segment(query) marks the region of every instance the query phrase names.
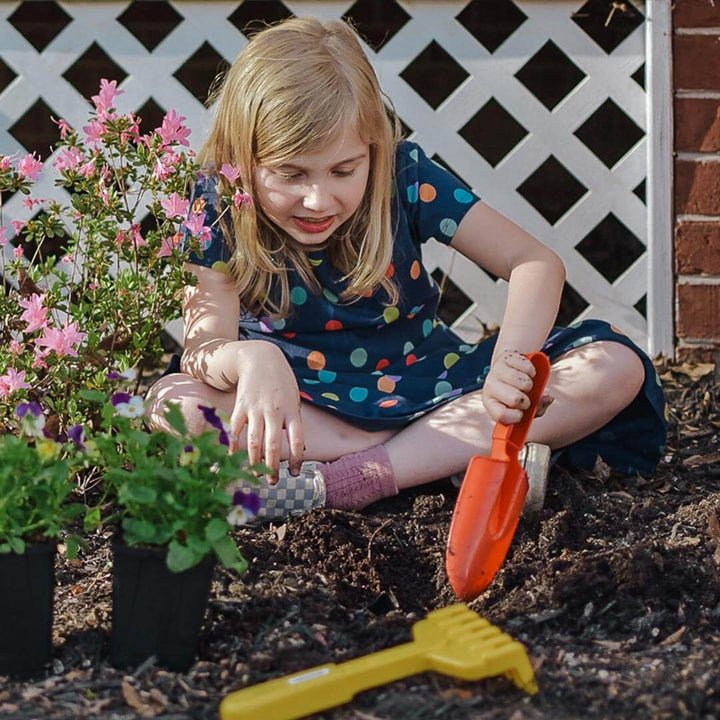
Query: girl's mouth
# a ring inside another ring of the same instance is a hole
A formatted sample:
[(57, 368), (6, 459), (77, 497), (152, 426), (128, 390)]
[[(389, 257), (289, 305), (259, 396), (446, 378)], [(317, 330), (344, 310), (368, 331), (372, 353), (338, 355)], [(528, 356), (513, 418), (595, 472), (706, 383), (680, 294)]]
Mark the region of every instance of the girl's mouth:
[(312, 218), (293, 216), (292, 218), (297, 227), (299, 227), (303, 232), (312, 233), (325, 233), (332, 225), (336, 216), (333, 215), (322, 218)]

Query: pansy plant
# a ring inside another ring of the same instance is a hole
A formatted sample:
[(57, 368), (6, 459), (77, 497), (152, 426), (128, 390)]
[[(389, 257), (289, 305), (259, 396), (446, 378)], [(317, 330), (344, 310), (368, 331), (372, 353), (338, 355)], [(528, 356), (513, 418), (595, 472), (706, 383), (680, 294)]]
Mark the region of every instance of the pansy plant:
[[(178, 572), (191, 568), (213, 553), (223, 565), (241, 572), (246, 568), (246, 563), (230, 533), (234, 526), (250, 521), (259, 510), (259, 498), (250, 489), (259, 482), (247, 463), (247, 454), (243, 451), (229, 453), (226, 428), (213, 408), (205, 410), (212, 419), (210, 429), (198, 435), (191, 435), (178, 405), (166, 404), (165, 417), (172, 431), (146, 431), (142, 398), (118, 391), (109, 400), (105, 394), (86, 389), (82, 393), (84, 399), (102, 403), (102, 430), (93, 435), (99, 465), (105, 468), (105, 501), (110, 499), (117, 512), (108, 520), (118, 523), (122, 541), (130, 546), (167, 547), (167, 564), (170, 570)], [(86, 528), (91, 529), (100, 523), (100, 509), (97, 505), (86, 517)], [(242, 492), (235, 491), (239, 482), (247, 489)]]
[(70, 532), (75, 518), (86, 510), (83, 505), (72, 501), (76, 486), (73, 480), (76, 456), (71, 445), (67, 446), (65, 438), (51, 438), (45, 428), (45, 416), (39, 403), (20, 403), (15, 410), (24, 433), (21, 437), (6, 433), (0, 437), (0, 553), (24, 553), (27, 544), (54, 541), (64, 536), (68, 538), (68, 554), (71, 558), (77, 554), (77, 540)]

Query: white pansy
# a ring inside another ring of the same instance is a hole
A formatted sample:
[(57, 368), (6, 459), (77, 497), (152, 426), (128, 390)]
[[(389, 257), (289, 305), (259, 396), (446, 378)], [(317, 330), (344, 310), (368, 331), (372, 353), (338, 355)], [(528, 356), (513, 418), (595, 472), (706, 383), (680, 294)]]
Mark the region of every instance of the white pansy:
[(120, 403), (115, 406), (115, 409), (118, 415), (125, 417), (132, 418), (141, 417), (145, 411), (143, 398), (140, 396), (133, 396), (128, 403)]

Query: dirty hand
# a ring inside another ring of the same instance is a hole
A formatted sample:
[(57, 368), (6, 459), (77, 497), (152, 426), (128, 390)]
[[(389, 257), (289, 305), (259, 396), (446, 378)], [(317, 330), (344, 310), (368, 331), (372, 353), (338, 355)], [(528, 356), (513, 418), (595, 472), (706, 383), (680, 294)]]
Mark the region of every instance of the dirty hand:
[[(535, 369), (532, 363), (525, 355), (513, 350), (504, 350), (493, 361), (492, 366), (483, 386), (483, 401), (486, 409), (492, 420), (506, 424), (514, 424), (520, 421), (530, 405), (529, 393), (532, 388)], [(541, 417), (555, 398), (549, 395), (543, 395), (538, 405), (536, 417)]]
[(235, 403), (230, 422), (230, 441), (229, 450), (233, 452), (241, 447), (240, 438), (243, 429), (247, 428), (247, 444), (248, 460), (251, 465), (262, 462), (274, 471), (270, 482), (276, 482), (281, 456), (283, 432), (287, 434), (289, 449), (289, 466), (291, 474), (298, 474), (303, 457), (304, 439), (301, 417), (299, 391), (295, 377), (285, 357), (280, 349), (268, 341), (249, 341), (243, 343), (238, 353), (238, 380)]

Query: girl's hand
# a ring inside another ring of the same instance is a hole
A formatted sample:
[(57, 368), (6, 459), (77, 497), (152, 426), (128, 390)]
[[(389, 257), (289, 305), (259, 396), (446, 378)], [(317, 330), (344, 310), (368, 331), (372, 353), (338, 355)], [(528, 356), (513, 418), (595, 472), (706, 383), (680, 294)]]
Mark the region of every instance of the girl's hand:
[[(505, 350), (494, 361), (483, 387), (483, 401), (486, 409), (492, 420), (506, 424), (514, 424), (520, 421), (530, 405), (529, 393), (532, 388), (535, 369), (531, 361), (525, 356), (517, 351)], [(536, 417), (542, 416), (554, 399), (551, 395), (543, 395), (538, 405)]]
[(304, 440), (301, 418), (299, 390), (294, 375), (282, 351), (269, 341), (248, 341), (241, 344), (238, 354), (238, 380), (235, 403), (230, 422), (230, 452), (238, 450), (241, 432), (247, 425), (247, 442), (248, 460), (251, 465), (262, 462), (274, 471), (275, 482), (279, 468), (283, 431), (287, 433), (289, 448), (289, 466), (291, 474), (298, 475), (303, 458)]

